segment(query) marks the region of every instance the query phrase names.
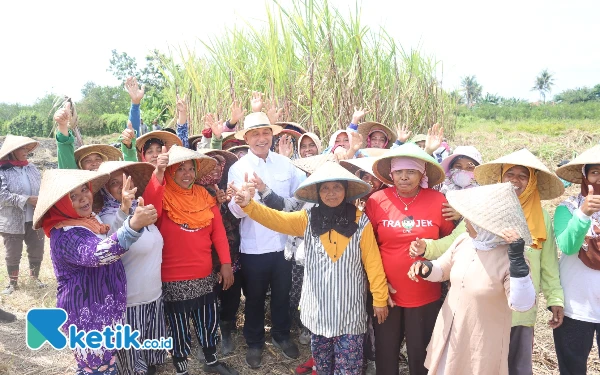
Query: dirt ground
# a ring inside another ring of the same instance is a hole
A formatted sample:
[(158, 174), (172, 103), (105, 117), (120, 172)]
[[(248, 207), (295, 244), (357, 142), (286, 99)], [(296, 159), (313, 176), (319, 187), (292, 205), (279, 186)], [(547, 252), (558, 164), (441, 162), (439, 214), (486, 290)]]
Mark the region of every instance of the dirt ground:
[[(56, 302), (56, 282), (48, 252), (49, 246), (47, 242), (40, 278), (49, 285), (44, 289), (37, 289), (28, 280), (28, 267), (26, 255), (22, 257), (20, 289), (9, 296), (0, 296), (0, 307), (17, 314), (17, 321), (9, 324), (0, 323), (0, 374), (26, 375), (30, 374), (51, 375), (74, 374), (74, 360), (69, 350), (57, 351), (46, 345), (41, 350), (33, 351), (26, 347), (25, 332), (25, 314), (32, 307), (54, 307)], [(221, 359), (236, 369), (243, 375), (258, 374), (293, 374), (296, 366), (309, 357), (310, 349), (306, 346), (300, 346), (301, 355), (299, 360), (291, 361), (282, 356), (270, 343), (270, 337), (267, 332), (267, 344), (264, 352), (262, 368), (255, 370), (248, 369), (244, 361), (246, 347), (241, 332), (243, 321), (243, 303), (238, 314), (238, 333), (236, 337), (236, 352)], [(558, 374), (551, 329), (547, 325), (550, 314), (545, 308), (545, 299), (540, 294), (539, 303), (540, 308), (535, 329), (536, 333), (534, 349), (534, 374), (540, 375)], [(521, 144), (533, 150), (549, 141), (546, 137), (537, 137), (533, 143), (527, 135), (484, 134), (457, 135), (458, 144), (484, 144), (491, 145), (488, 152), (483, 151), (485, 160), (490, 160), (509, 149), (519, 149), (515, 146)], [(54, 139), (40, 139), (42, 144), (31, 160), (42, 169), (56, 168), (56, 151)], [(600, 375), (600, 361), (598, 357), (598, 349), (595, 343), (588, 364), (588, 374)], [(564, 196), (544, 204), (550, 212), (565, 197), (576, 193), (579, 188), (571, 187)], [(0, 287), (4, 288), (8, 283), (4, 258), (0, 258)], [(202, 374), (201, 366), (196, 356), (192, 354), (190, 364), (190, 374)], [(549, 154), (547, 158), (540, 156), (550, 166), (565, 154), (566, 151)], [(160, 367), (159, 375), (176, 374), (169, 360), (166, 364)], [(108, 136), (94, 142), (97, 143), (113, 141), (117, 136)], [(401, 364), (401, 374), (408, 374), (405, 362)], [(578, 152), (588, 147), (581, 142), (577, 146)], [(4, 254), (4, 247), (0, 243), (0, 254)], [(197, 345), (192, 352), (197, 354)], [(267, 331), (270, 323), (267, 318)], [(0, 144), (4, 138), (0, 137)]]

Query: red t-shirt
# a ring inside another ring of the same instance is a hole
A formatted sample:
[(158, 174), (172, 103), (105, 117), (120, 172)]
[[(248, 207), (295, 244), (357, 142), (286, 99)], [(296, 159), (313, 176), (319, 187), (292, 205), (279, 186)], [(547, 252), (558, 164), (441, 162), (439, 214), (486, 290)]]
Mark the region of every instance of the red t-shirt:
[[(409, 279), (407, 275), (410, 266), (421, 257), (413, 258), (409, 256), (410, 243), (417, 238), (426, 239), (438, 239), (449, 235), (454, 228), (454, 222), (445, 220), (442, 216), (442, 204), (448, 202), (443, 194), (429, 188), (421, 190), (413, 202), (409, 205), (407, 211), (397, 195), (394, 186), (374, 193), (367, 201), (365, 211), (373, 227), (377, 240), (386, 276), (388, 281), (397, 292), (391, 295), (396, 305), (403, 307), (419, 307), (438, 300), (441, 296), (441, 284), (422, 280), (415, 282)], [(408, 203), (414, 198), (403, 198), (404, 203)]]

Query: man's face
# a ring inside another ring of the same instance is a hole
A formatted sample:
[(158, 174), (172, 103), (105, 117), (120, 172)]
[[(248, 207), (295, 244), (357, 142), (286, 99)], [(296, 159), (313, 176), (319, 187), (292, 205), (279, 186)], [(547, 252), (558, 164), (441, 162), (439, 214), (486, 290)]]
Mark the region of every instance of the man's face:
[(271, 128), (259, 128), (261, 129), (250, 130), (244, 135), (244, 139), (247, 144), (255, 155), (260, 156), (264, 156), (268, 155), (269, 150), (272, 144), (273, 138), (273, 133)]

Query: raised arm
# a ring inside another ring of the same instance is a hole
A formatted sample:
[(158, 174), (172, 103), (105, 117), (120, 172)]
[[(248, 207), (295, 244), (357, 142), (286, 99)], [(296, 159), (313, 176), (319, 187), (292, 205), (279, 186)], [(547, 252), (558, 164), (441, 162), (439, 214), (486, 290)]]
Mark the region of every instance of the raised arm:
[(135, 132), (135, 135), (141, 135), (140, 130), (140, 105), (141, 101), (144, 97), (145, 91), (144, 87), (139, 87), (136, 77), (128, 77), (125, 84), (125, 87), (129, 94), (131, 99), (131, 104), (129, 116), (129, 120), (131, 123)]
[(188, 112), (187, 95), (184, 95), (183, 100), (177, 95), (177, 105), (178, 119), (176, 127), (176, 131), (177, 135), (181, 140), (184, 147), (189, 148), (188, 133), (188, 122), (187, 124), (188, 116)]
[(562, 253), (569, 255), (577, 254), (583, 244), (586, 235), (590, 228), (591, 224), (590, 215), (586, 215), (580, 208), (574, 210), (572, 214), (567, 207), (561, 205), (556, 208), (554, 219), (554, 226), (557, 244)]
[(55, 112), (54, 119), (57, 123), (57, 130), (55, 135), (57, 146), (57, 153), (58, 169), (78, 169), (74, 154), (75, 149), (74, 144), (75, 138), (71, 130), (68, 129), (69, 122), (71, 118), (71, 104), (67, 102), (66, 105)]

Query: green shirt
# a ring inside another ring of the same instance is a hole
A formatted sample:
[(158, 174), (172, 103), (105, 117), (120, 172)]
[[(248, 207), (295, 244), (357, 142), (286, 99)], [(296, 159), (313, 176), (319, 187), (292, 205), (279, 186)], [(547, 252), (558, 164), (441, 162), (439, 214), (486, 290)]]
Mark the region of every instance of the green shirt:
[(571, 213), (567, 207), (561, 205), (556, 208), (554, 219), (554, 224), (558, 246), (562, 253), (569, 255), (577, 254), (583, 244), (585, 237), (591, 226), (591, 220), (585, 220)]
[(75, 152), (74, 143), (75, 138), (73, 133), (69, 128), (68, 132), (68, 136), (63, 135), (59, 130), (56, 133), (57, 150), (58, 168), (61, 169), (79, 169), (75, 159), (74, 152)]

